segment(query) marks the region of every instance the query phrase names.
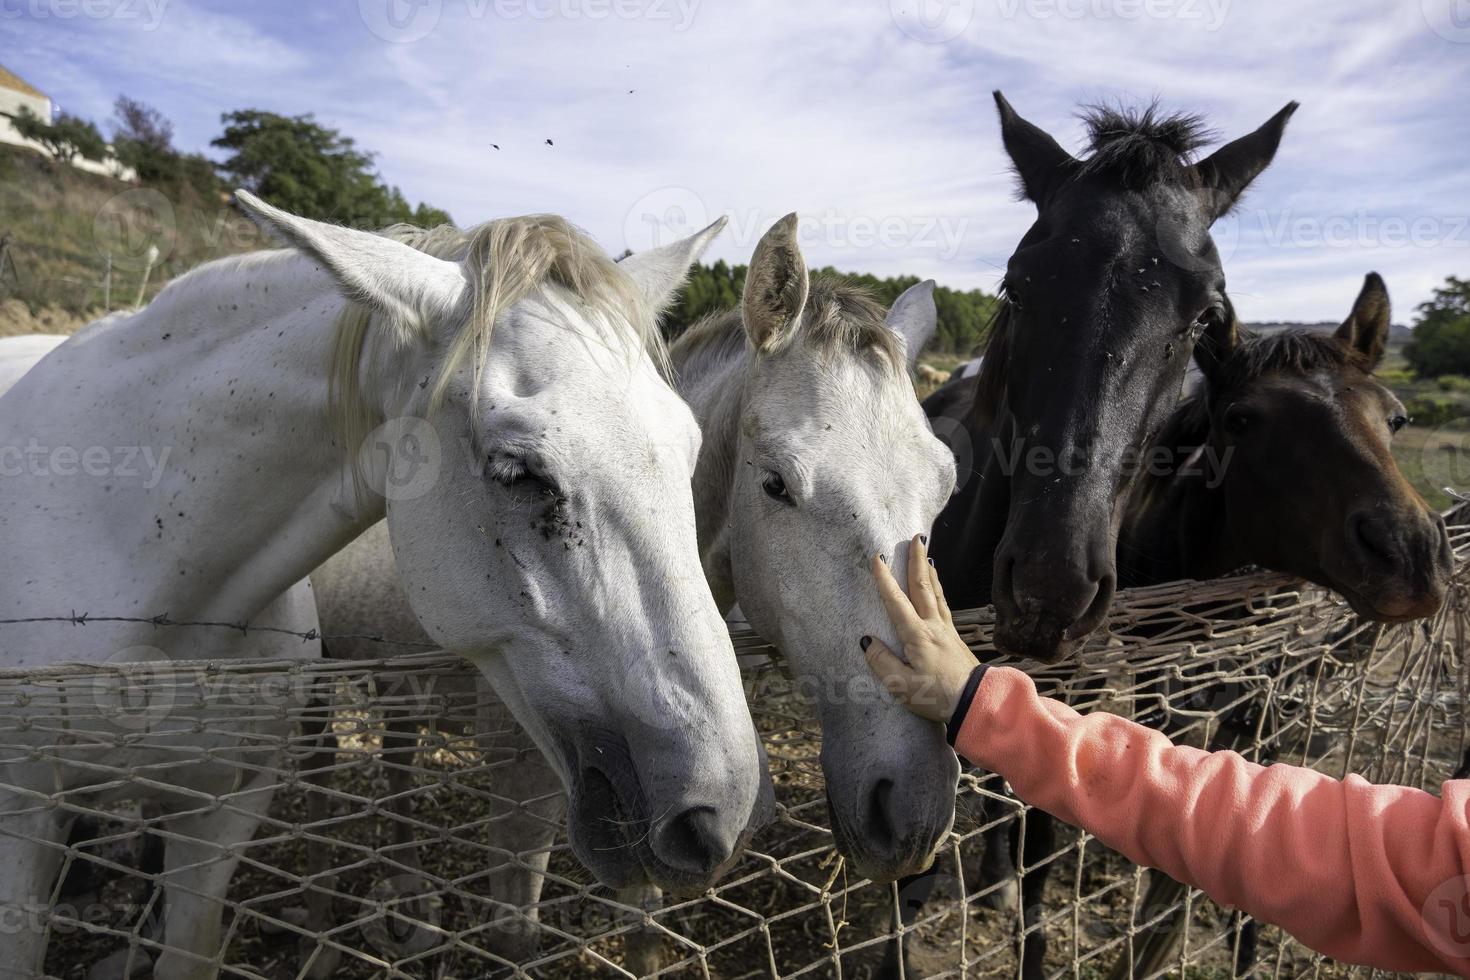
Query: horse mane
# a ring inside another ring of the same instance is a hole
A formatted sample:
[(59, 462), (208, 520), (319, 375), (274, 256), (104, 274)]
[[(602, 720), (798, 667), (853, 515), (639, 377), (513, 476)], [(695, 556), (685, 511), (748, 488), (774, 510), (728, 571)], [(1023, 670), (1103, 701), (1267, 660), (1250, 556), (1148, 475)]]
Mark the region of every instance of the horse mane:
[(1191, 167), (1193, 153), (1214, 138), (1200, 115), (1186, 112), (1165, 113), (1156, 100), (1141, 108), (1101, 104), (1085, 107), (1081, 116), (1088, 133), (1090, 156), (1080, 162), (1077, 176), (1100, 175), (1113, 180), (1127, 188), (1137, 190), (1157, 183), (1176, 183), (1190, 185), (1197, 179)]
[[(542, 288), (553, 285), (569, 291), (587, 313), (598, 315), (649, 353), (662, 372), (668, 374), (668, 351), (656, 324), (656, 316), (638, 286), (591, 238), (560, 216), (543, 214), (494, 220), (463, 231), (449, 224), (427, 230), (406, 224), (393, 225), (379, 233), (436, 257), (465, 264), (471, 295), (471, 313), (449, 346), (430, 396), (429, 412), (442, 405), (453, 373), (467, 362), (473, 367), (477, 395), (479, 376), (499, 315)], [(329, 411), (348, 447), (360, 446), (374, 425), (374, 414), (363, 398), (360, 385), (361, 360), (371, 334), (372, 316), (365, 307), (347, 302), (337, 320), (329, 385)]]
[[(1302, 375), (1321, 370), (1358, 369), (1370, 374), (1370, 366), (1362, 354), (1332, 334), (1306, 330), (1285, 330), (1273, 334), (1255, 335), (1239, 329), (1239, 339), (1234, 349), (1203, 378), (1197, 390), (1184, 398), (1165, 422), (1153, 444), (1185, 458), (1208, 440), (1216, 399), (1270, 373), (1279, 372)], [(1175, 474), (1172, 468), (1147, 468), (1140, 478), (1137, 499), (1139, 507), (1146, 509), (1161, 501)]]
[(1006, 371), (1012, 326), (1011, 307), (1003, 286), (998, 297), (998, 303), (988, 328), (988, 336), (984, 344), (979, 371), (976, 377), (974, 396), (970, 413), (970, 424), (977, 429), (988, 429), (996, 419), (1006, 395)]
[[(907, 370), (907, 360), (897, 334), (886, 324), (887, 311), (866, 288), (832, 276), (819, 274), (811, 279), (807, 300), (792, 339), (799, 339), (820, 354), (851, 352), (866, 357), (883, 367), (902, 373)], [(746, 351), (748, 343), (739, 308), (707, 316), (689, 328), (672, 346), (671, 355), (676, 364), (721, 362)]]

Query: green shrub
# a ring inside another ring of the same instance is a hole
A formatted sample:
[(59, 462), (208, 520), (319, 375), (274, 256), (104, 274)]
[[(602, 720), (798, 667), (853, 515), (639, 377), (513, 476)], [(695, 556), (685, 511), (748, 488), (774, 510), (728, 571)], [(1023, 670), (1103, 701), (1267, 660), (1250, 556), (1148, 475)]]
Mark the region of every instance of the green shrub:
[(1411, 339), (1404, 349), (1404, 356), (1412, 368), (1422, 377), (1435, 377), (1448, 374), (1470, 374), (1470, 280), (1449, 276), (1444, 287), (1436, 289), (1433, 299), (1421, 304), (1418, 309), (1420, 315)]
[(1374, 372), (1376, 378), (1385, 385), (1391, 388), (1397, 388), (1411, 384), (1417, 380), (1413, 371), (1401, 368), (1381, 370)]
[(1436, 395), (1421, 395), (1409, 399), (1405, 405), (1407, 413), (1415, 426), (1430, 428), (1439, 427), (1457, 419), (1464, 418), (1468, 413), (1465, 406), (1455, 400)]
[(1470, 379), (1462, 375), (1449, 374), (1440, 376), (1437, 381), (1440, 390), (1446, 392), (1457, 392), (1461, 393), (1470, 392)]

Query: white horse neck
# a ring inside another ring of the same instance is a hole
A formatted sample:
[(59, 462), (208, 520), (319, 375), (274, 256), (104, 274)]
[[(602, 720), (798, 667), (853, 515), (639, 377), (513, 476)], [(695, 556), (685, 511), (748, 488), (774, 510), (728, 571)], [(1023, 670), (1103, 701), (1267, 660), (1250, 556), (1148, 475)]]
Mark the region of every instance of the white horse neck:
[(728, 614), (737, 602), (729, 551), (730, 501), (733, 492), (746, 380), (751, 354), (743, 345), (743, 335), (736, 335), (729, 345), (714, 344), (696, 349), (677, 344), (671, 351), (679, 393), (692, 410), (701, 427), (702, 439), (693, 484), (697, 531), (703, 569), (722, 614)]
[[(319, 449), (334, 442), (326, 409), (329, 356), (341, 297), (325, 274), (294, 253), (268, 252), (209, 264), (168, 287), (147, 309), (92, 324), (44, 359), (0, 399), (0, 522), (0, 561), (27, 574), (0, 591), (0, 618), (18, 618), (82, 612), (101, 615), (241, 622), (297, 628), (314, 622), (260, 623), (256, 618), (310, 570), (383, 514), (381, 509), (354, 514), (341, 506), (347, 481), (344, 454)], [(107, 658), (130, 640), (188, 656), (258, 654), (262, 646), (241, 644), (237, 633), (99, 626), (26, 647), (24, 638), (9, 630), (10, 661)]]

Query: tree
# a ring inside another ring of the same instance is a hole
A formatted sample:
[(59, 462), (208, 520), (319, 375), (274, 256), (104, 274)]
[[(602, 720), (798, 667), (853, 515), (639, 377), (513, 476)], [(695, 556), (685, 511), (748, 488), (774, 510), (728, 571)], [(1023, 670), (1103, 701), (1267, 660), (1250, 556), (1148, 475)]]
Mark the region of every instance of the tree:
[(119, 95), (114, 104), (114, 112), (116, 119), (115, 141), (124, 140), (159, 154), (172, 153), (173, 125), (158, 110), (124, 95)]
[(303, 216), (361, 227), (380, 227), (397, 222), (432, 219), (433, 223), (448, 223), (448, 214), (423, 204), (412, 209), (397, 188), (385, 187), (373, 169), (373, 155), (357, 148), (354, 140), (318, 123), (311, 114), (290, 117), (248, 108), (223, 115), (224, 133), (211, 144), (232, 153), (219, 167), (237, 186), (243, 186), (278, 207)]
[(1404, 354), (1413, 370), (1422, 377), (1435, 377), (1449, 374), (1470, 375), (1470, 280), (1450, 276), (1443, 287), (1436, 289), (1434, 297), (1418, 306), (1419, 318)]
[[(707, 315), (738, 307), (744, 287), (747, 266), (729, 266), (722, 259), (711, 266), (697, 265), (691, 270), (686, 285), (664, 318), (665, 335), (675, 338), (695, 322)], [(959, 291), (940, 286), (934, 291), (938, 317), (936, 335), (928, 347), (932, 350), (965, 355), (985, 339), (997, 303), (996, 298), (979, 290)], [(882, 278), (860, 274), (843, 275), (831, 268), (813, 270), (813, 274), (838, 277), (863, 286), (880, 302), (889, 306), (904, 291), (920, 281), (917, 277)]]
[(94, 123), (60, 111), (49, 123), (26, 106), (22, 106), (17, 113), (7, 114), (21, 136), (41, 144), (54, 159), (69, 164), (79, 155), (93, 161), (102, 161), (106, 155), (106, 143)]
[(201, 154), (183, 154), (173, 146), (173, 124), (155, 108), (121, 94), (114, 103), (114, 151), (121, 162), (134, 170), (142, 184), (162, 189), (170, 196), (186, 196), (189, 188), (202, 200), (216, 200), (222, 188), (213, 163)]

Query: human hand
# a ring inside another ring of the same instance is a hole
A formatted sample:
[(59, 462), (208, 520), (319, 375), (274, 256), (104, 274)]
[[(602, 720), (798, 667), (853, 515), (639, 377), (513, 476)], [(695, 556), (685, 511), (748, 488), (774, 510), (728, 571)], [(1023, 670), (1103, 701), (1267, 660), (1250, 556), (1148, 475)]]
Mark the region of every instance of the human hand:
[(904, 647), (902, 659), (878, 639), (865, 635), (860, 641), (870, 667), (895, 698), (919, 716), (947, 724), (977, 664), (975, 656), (955, 630), (936, 570), (927, 556), (927, 536), (917, 535), (910, 541), (908, 568), (909, 590), (906, 596), (881, 556), (871, 558), (871, 566), (886, 612)]

